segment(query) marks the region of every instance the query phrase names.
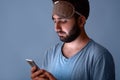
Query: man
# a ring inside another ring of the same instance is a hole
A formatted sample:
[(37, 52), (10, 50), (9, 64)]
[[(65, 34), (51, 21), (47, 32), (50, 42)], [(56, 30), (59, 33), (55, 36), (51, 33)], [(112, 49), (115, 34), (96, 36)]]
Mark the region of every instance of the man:
[(84, 26), (89, 15), (89, 4), (88, 0), (53, 0), (53, 9), (52, 18), (54, 22), (55, 26), (55, 30), (57, 33), (59, 37), (62, 42), (57, 44), (46, 52), (42, 67), (41, 69), (37, 69), (37, 67), (32, 67), (31, 72), (31, 76), (32, 80), (115, 80), (115, 71), (114, 62), (112, 57), (108, 50), (97, 43), (88, 37), (85, 31)]

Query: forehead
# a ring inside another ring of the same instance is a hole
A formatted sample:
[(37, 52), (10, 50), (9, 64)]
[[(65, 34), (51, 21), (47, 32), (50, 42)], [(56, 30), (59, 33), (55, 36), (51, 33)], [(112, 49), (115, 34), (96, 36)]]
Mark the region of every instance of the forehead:
[(69, 18), (64, 18), (59, 16), (55, 14), (55, 15), (52, 16), (52, 19), (55, 20), (65, 20), (70, 21), (74, 18), (73, 17)]
[(72, 23), (76, 21), (74, 17), (68, 18), (61, 18), (61, 17), (57, 15), (53, 15), (52, 17), (53, 21), (67, 21), (67, 23)]

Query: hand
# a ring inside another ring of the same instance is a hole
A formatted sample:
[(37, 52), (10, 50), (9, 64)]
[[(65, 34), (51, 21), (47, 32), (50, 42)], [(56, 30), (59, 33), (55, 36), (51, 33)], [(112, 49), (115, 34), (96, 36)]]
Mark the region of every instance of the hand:
[(34, 66), (34, 67), (31, 68), (31, 79), (34, 80), (56, 80), (54, 76), (50, 73), (45, 70), (41, 69), (36, 69), (38, 68)]

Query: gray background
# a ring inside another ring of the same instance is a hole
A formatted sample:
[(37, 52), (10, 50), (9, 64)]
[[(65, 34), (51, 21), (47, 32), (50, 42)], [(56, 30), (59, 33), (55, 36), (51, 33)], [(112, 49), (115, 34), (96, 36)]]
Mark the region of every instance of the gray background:
[[(43, 58), (43, 55), (46, 50), (47, 49), (52, 46), (57, 42), (59, 41), (58, 37), (54, 31), (54, 26), (51, 17), (52, 4), (51, 0), (0, 0), (0, 80), (30, 80), (30, 66), (26, 63), (25, 59), (27, 58), (31, 58), (35, 60), (40, 67), (41, 62)], [(89, 19), (87, 21), (86, 27), (85, 27), (88, 34), (92, 39), (104, 46), (110, 51), (114, 58), (116, 67), (116, 80), (120, 80), (120, 30), (120, 0), (90, 0), (91, 10)]]

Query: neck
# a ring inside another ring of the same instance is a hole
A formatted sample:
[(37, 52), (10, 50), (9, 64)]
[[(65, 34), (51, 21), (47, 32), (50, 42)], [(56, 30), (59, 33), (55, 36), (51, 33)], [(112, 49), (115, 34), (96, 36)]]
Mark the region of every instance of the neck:
[(64, 44), (62, 51), (63, 51), (63, 55), (68, 58), (72, 57), (74, 55), (78, 53), (76, 52), (78, 52), (83, 48), (87, 45), (86, 44), (90, 41), (90, 39), (85, 33), (81, 33), (81, 34), (78, 38), (71, 42), (67, 43)]

